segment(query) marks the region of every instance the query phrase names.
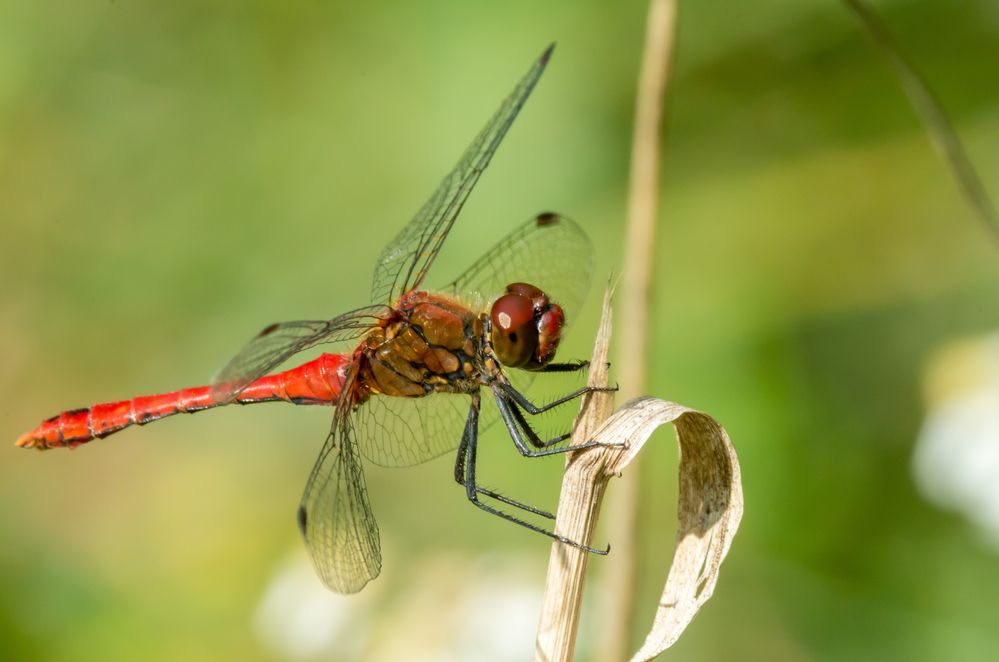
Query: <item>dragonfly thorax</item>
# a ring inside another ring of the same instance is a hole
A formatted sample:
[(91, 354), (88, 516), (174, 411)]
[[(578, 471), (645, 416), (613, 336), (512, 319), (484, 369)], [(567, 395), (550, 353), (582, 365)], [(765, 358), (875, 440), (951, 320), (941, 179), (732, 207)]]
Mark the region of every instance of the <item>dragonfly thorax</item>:
[(482, 317), (466, 306), (445, 296), (418, 292), (405, 298), (397, 309), (398, 315), (370, 333), (360, 352), (358, 380), (366, 393), (410, 397), (420, 397), (435, 392), (472, 392), (478, 388), (483, 370), (485, 327)]
[(506, 292), (493, 303), (490, 314), (491, 330), (490, 336), (492, 348), (500, 362), (505, 366), (534, 370), (543, 368), (553, 359), (558, 346), (565, 319), (562, 308), (549, 300), (548, 296), (540, 289), (527, 283), (512, 283), (506, 287)]

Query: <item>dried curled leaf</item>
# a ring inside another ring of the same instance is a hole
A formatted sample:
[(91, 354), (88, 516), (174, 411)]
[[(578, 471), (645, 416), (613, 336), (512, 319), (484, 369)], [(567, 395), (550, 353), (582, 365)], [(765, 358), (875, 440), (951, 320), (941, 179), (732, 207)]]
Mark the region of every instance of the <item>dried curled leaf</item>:
[[(673, 644), (712, 593), (723, 561), (743, 514), (743, 499), (738, 459), (726, 431), (709, 415), (680, 405), (651, 397), (636, 398), (628, 402), (609, 417), (613, 393), (595, 392), (586, 396), (573, 433), (574, 445), (593, 439), (625, 448), (602, 447), (575, 453), (568, 457), (556, 519), (556, 532), (571, 539), (590, 545), (605, 488), (612, 477), (620, 475), (638, 454), (657, 426), (672, 422), (676, 430), (680, 453), (677, 543), (652, 628), (633, 660), (650, 660)], [(553, 543), (534, 657), (545, 662), (570, 660), (573, 656), (586, 567), (591, 554), (575, 547)], [(608, 385), (607, 355), (611, 332), (610, 287), (605, 294), (602, 317), (591, 363), (588, 385), (600, 387)]]
[(743, 498), (738, 460), (726, 430), (708, 415), (678, 404), (651, 397), (640, 397), (626, 403), (595, 432), (594, 437), (604, 443), (626, 443), (628, 448), (610, 459), (604, 470), (608, 476), (621, 473), (638, 453), (656, 428), (667, 423), (674, 423), (680, 452), (677, 544), (652, 628), (640, 650), (631, 659), (649, 661), (674, 643), (713, 591), (721, 564), (729, 549), (743, 512)]

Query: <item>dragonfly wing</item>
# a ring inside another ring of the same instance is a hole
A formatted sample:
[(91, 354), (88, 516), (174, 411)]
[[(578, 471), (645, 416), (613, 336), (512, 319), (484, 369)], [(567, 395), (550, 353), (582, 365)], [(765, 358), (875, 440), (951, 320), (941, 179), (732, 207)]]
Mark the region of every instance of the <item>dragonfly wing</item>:
[[(415, 398), (376, 396), (369, 399), (356, 412), (355, 419), (358, 444), (364, 457), (377, 465), (391, 467), (402, 467), (416, 465), (454, 450), (459, 444), (468, 413), (469, 401), (459, 394), (435, 393), (425, 397)], [(495, 408), (485, 408), (480, 415), (479, 430), (484, 430), (499, 417)]]
[(309, 478), (298, 512), (298, 524), (318, 574), (327, 587), (339, 593), (356, 593), (381, 572), (381, 556), (378, 527), (370, 507), (360, 457), (353, 436), (350, 418), (346, 409), (338, 407), (331, 431)]
[(213, 381), (213, 393), (217, 401), (228, 403), (252, 382), (269, 373), (296, 353), (320, 344), (354, 340), (365, 334), (382, 319), (391, 314), (389, 308), (382, 306), (373, 306), (355, 310), (327, 321), (299, 321), (268, 325), (244, 347), (220, 372)]
[(450, 230), (466, 199), (545, 69), (553, 48), (553, 43), (541, 56), (518, 84), (465, 152), (456, 166), (443, 180), (430, 198), (409, 223), (383, 250), (373, 276), (372, 301), (378, 303), (394, 303), (399, 297), (420, 285)]
[(540, 288), (562, 307), (568, 319), (578, 311), (589, 288), (595, 263), (593, 245), (581, 227), (569, 218), (553, 213), (544, 213), (523, 224), (487, 252), (464, 273), (443, 289), (457, 295), (478, 294), (488, 302), (501, 294), (509, 283), (527, 282)]

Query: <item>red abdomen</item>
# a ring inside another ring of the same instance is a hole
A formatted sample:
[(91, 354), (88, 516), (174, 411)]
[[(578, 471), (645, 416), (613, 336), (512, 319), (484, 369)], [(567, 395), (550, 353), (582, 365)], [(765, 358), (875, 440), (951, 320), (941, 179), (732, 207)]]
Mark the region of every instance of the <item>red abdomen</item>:
[(41, 449), (60, 447), (74, 447), (96, 438), (101, 438), (133, 425), (141, 425), (178, 413), (191, 413), (231, 403), (245, 404), (281, 400), (297, 404), (332, 404), (338, 402), (352, 357), (348, 355), (323, 354), (316, 359), (290, 370), (261, 378), (240, 391), (234, 400), (222, 402), (215, 399), (212, 386), (191, 388), (158, 395), (137, 397), (129, 400), (98, 404), (85, 408), (66, 411), (45, 421), (35, 429), (21, 436), (16, 443), (19, 447), (33, 447)]

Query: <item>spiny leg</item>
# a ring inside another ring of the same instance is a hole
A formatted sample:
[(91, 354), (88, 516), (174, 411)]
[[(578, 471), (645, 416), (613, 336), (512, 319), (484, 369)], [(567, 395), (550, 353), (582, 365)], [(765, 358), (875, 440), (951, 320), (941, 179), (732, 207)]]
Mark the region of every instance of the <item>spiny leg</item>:
[[(562, 363), (552, 363), (548, 364), (542, 368), (533, 371), (536, 372), (574, 372), (589, 367), (591, 361), (579, 359)], [(612, 363), (608, 362), (604, 364), (609, 371)]]
[(465, 465), (468, 446), (469, 426), (471, 416), (470, 412), (459, 446), (457, 450), (454, 471), (454, 478), (457, 483), (461, 485), (465, 485)]
[[(472, 395), (472, 401), (462, 438), (457, 451), (454, 475), (456, 482), (467, 487), (465, 468), (469, 449), (477, 439), (478, 427), (478, 419), (480, 408), (480, 401), (478, 393)], [(535, 507), (514, 500), (489, 489), (475, 486), (476, 492), (512, 506), (549, 519), (555, 519), (553, 514)]]
[[(547, 441), (541, 440), (526, 421), (521, 413), (502, 391), (494, 390), (494, 394), (501, 416), (518, 451), (525, 457), (540, 457), (587, 449), (599, 446), (608, 447), (619, 447), (619, 444), (607, 444), (594, 440), (575, 445), (553, 448), (551, 446), (569, 438), (570, 434), (568, 433)], [(532, 450), (528, 447), (529, 443), (542, 450)]]
[(585, 360), (575, 360), (570, 362), (560, 363), (550, 363), (535, 372), (555, 373), (568, 372), (574, 372), (579, 371), (589, 366), (589, 361)]
[[(507, 403), (509, 412), (528, 441), (531, 445), (538, 449), (544, 449), (554, 446), (571, 438), (572, 434), (571, 432), (564, 433), (548, 440), (542, 440), (527, 420), (522, 411), (514, 404), (507, 400)], [(497, 405), (500, 407), (502, 412), (502, 405)]]
[[(471, 429), (476, 430), (462, 442), (467, 447), (466, 456), (466, 469), (464, 473), (467, 498), (478, 507), (487, 512), (573, 547), (599, 555), (607, 555), (610, 550), (609, 544), (606, 550), (596, 549), (570, 539), (518, 518), (485, 504), (478, 499), (478, 494), (486, 494), (476, 484), (477, 427), (478, 415), (478, 394), (473, 396), (473, 406), (466, 424), (466, 432)], [(510, 500), (505, 502), (515, 506), (519, 504)]]
[(522, 394), (518, 390), (508, 383), (498, 382), (501, 389), (519, 406), (525, 411), (532, 415), (543, 413), (561, 405), (583, 396), (589, 393), (598, 392), (614, 392), (619, 389), (616, 387), (595, 387), (589, 386), (581, 388), (544, 405), (539, 406), (532, 403)]

